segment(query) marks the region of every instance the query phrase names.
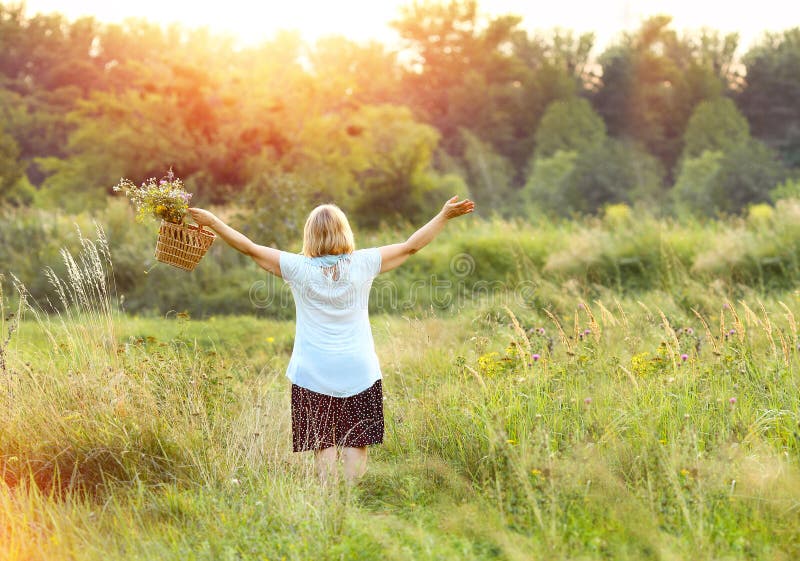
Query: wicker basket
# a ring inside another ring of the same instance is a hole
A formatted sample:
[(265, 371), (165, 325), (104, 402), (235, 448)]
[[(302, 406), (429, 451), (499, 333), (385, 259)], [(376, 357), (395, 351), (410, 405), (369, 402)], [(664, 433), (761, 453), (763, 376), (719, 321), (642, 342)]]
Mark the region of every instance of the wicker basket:
[(177, 224), (165, 221), (161, 222), (155, 253), (155, 258), (159, 261), (189, 271), (193, 270), (212, 244), (216, 237), (214, 233), (194, 225)]

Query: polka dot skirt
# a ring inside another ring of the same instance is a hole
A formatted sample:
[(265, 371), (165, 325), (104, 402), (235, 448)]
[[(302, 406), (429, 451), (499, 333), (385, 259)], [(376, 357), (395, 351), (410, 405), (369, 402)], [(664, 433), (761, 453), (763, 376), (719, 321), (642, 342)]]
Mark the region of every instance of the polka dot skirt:
[(293, 384), (291, 390), (292, 431), (294, 452), (322, 449), (336, 445), (342, 447), (360, 447), (383, 443), (384, 425), (382, 387), (381, 380), (377, 380), (370, 388), (356, 395), (342, 398), (321, 394)]

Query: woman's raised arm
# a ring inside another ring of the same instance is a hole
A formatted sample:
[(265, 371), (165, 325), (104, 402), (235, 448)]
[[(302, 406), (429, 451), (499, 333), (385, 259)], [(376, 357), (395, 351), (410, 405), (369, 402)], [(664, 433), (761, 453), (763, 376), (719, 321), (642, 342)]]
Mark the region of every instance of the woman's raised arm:
[(474, 203), (468, 199), (457, 201), (459, 197), (455, 196), (446, 202), (441, 211), (425, 225), (418, 230), (404, 242), (385, 246), (379, 248), (381, 256), (381, 267), (380, 272), (386, 272), (399, 266), (411, 255), (417, 252), (433, 240), (445, 226), (450, 219), (472, 212), (474, 208)]
[(228, 244), (235, 249), (251, 257), (260, 267), (281, 278), (280, 263), (280, 251), (270, 247), (256, 244), (246, 236), (226, 224), (212, 213), (206, 210), (198, 208), (188, 208), (189, 212), (197, 224), (211, 228)]

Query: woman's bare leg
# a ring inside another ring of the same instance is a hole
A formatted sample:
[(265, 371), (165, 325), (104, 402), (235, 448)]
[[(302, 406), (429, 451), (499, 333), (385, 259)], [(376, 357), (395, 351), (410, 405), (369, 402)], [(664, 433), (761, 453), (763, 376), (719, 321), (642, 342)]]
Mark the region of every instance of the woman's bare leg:
[(334, 446), (315, 451), (315, 463), (317, 474), (321, 482), (324, 483), (336, 478), (337, 466), (337, 450)]
[(342, 452), (344, 463), (344, 474), (345, 478), (349, 483), (353, 483), (358, 479), (363, 476), (366, 471), (367, 463), (367, 447), (361, 447), (355, 448), (353, 447), (343, 447)]

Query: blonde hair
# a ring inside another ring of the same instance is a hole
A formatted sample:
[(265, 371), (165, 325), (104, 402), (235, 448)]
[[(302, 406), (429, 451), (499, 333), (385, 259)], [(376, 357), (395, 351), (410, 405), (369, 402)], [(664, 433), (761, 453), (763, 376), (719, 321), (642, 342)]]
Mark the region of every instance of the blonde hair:
[(354, 252), (355, 248), (353, 233), (346, 216), (340, 208), (333, 204), (323, 204), (312, 210), (304, 226), (302, 254), (308, 257), (315, 257), (328, 254), (335, 255)]

